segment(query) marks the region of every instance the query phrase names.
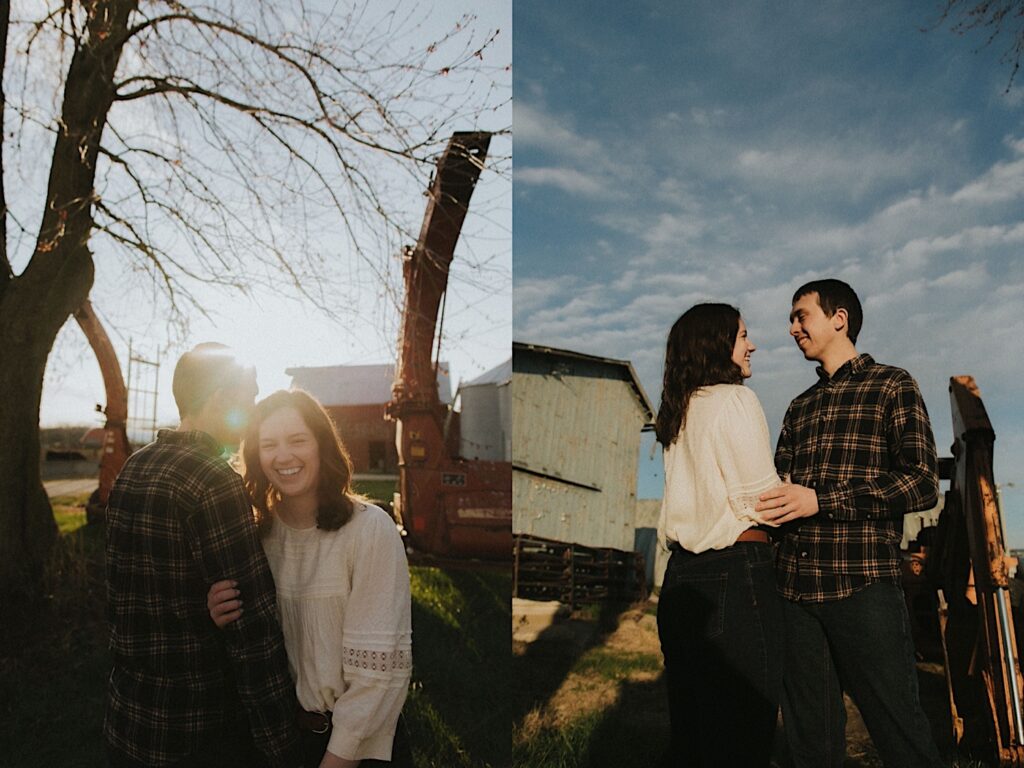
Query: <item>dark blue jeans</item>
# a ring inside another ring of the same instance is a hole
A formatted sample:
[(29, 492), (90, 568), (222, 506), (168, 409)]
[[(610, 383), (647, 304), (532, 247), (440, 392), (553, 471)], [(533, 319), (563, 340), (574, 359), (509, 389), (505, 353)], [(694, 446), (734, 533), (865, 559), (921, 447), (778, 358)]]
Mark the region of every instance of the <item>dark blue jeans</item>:
[(784, 643), (781, 599), (776, 592), (771, 545), (758, 542), (741, 542), (725, 549), (695, 554), (683, 551), (672, 553), (658, 601), (658, 629), (665, 661), (671, 728), (670, 750), (662, 761), (663, 766), (750, 768), (769, 765), (781, 690)]
[(935, 767), (943, 765), (933, 740), (930, 725), (920, 705), (914, 650), (902, 587), (888, 583), (874, 583), (843, 599), (824, 603), (797, 603), (784, 600), (787, 648), (782, 714), (785, 730), (795, 765), (799, 768), (840, 768), (844, 762), (846, 713), (842, 693), (847, 691), (857, 706), (885, 766), (893, 768)]

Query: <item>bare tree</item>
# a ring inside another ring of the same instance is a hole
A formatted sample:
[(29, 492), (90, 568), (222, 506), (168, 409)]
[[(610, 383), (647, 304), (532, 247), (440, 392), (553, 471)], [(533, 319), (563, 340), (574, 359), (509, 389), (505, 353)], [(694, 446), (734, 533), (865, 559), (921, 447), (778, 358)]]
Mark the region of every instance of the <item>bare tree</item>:
[(939, 24), (951, 21), (953, 31), (961, 36), (979, 29), (988, 35), (984, 45), (989, 45), (1005, 33), (1011, 40), (1009, 47), (1003, 52), (1001, 60), (1010, 66), (1011, 70), (1006, 90), (1010, 91), (1021, 63), (1021, 58), (1024, 53), (1024, 2), (1020, 0), (947, 0)]
[[(57, 332), (90, 292), (98, 273), (94, 253), (159, 287), (169, 322), (180, 323), (207, 308), (194, 297), (199, 283), (246, 292), (256, 285), (288, 286), (291, 293), (329, 312), (336, 310), (322, 286), (333, 259), (357, 264), (382, 293), (394, 290), (389, 255), (416, 236), (405, 227), (390, 190), (407, 174), (424, 189), (436, 154), (454, 129), (508, 129), (485, 124), (509, 97), (498, 76), (509, 62), (492, 64), (487, 57), (497, 29), (480, 34), (465, 17), (435, 39), (424, 41), (415, 5), (382, 13), (369, 2), (354, 6), (338, 1), (328, 14), (317, 12), (313, 0), (186, 3), (170, 0), (51, 0), (38, 18), (22, 19), (0, 2), (5, 94), (0, 159), (7, 182), (40, 166), (40, 146), (53, 148), (44, 198), (31, 206), (8, 204), (0, 187), (1, 225), (15, 225), (0, 244), (0, 594), (36, 585), (57, 533), (40, 478), (38, 420), (44, 369)], [(508, 174), (509, 157), (498, 170)]]

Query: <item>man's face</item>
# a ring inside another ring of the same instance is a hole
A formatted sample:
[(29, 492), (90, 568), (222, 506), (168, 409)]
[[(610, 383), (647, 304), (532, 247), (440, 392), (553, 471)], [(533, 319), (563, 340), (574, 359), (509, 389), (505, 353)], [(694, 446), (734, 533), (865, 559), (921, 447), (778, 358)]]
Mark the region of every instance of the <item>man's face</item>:
[(222, 425), (222, 433), (217, 436), (221, 441), (230, 444), (238, 444), (241, 440), (253, 411), (258, 390), (255, 372), (251, 372), (244, 377), (242, 381), (233, 386), (223, 388), (216, 393), (214, 397), (218, 423)]
[(793, 305), (790, 317), (790, 332), (807, 360), (821, 361), (827, 349), (843, 332), (836, 329), (836, 318), (826, 316), (819, 303), (817, 292), (812, 292), (799, 298)]

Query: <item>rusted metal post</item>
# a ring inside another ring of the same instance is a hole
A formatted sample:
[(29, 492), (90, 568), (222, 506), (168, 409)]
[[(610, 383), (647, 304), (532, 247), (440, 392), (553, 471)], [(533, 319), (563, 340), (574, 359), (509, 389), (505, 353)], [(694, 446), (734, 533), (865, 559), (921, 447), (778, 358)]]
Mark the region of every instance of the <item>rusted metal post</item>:
[[(964, 722), (963, 731), (954, 725), (956, 736), (994, 747), (1000, 766), (1024, 766), (1024, 679), (1021, 675), (1009, 599), (1009, 577), (1001, 516), (995, 492), (992, 463), (995, 434), (973, 377), (961, 376), (950, 379), (955, 463), (940, 528), (944, 533), (943, 547), (938, 548), (945, 562), (938, 563), (948, 610), (940, 619), (951, 699), (953, 723)], [(974, 733), (967, 733), (966, 724), (973, 723)], [(988, 709), (988, 717), (978, 717), (984, 709)]]

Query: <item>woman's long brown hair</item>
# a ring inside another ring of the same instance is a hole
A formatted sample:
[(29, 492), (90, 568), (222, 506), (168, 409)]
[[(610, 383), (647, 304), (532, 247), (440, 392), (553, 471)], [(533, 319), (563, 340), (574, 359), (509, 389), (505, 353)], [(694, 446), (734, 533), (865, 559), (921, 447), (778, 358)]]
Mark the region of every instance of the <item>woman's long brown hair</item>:
[(262, 535), (266, 535), (272, 524), (272, 506), (282, 499), (262, 469), (259, 459), (259, 431), (262, 424), (270, 415), (282, 408), (290, 407), (295, 409), (313, 434), (319, 450), (320, 475), (317, 490), (318, 505), (317, 527), (324, 530), (337, 530), (346, 524), (353, 514), (354, 502), (361, 498), (352, 491), (352, 462), (331, 419), (321, 404), (309, 394), (301, 390), (280, 391), (270, 395), (257, 404), (251, 417), (242, 445), (243, 479), (256, 511), (256, 521)]
[(661, 402), (655, 425), (657, 440), (666, 449), (674, 442), (683, 426), (691, 396), (700, 387), (723, 383), (736, 384), (743, 382), (741, 370), (732, 359), (740, 318), (739, 310), (729, 305), (720, 303), (697, 304), (679, 317), (670, 330), (667, 343)]

